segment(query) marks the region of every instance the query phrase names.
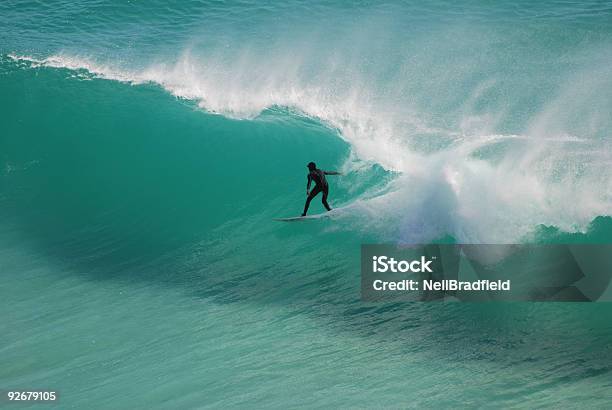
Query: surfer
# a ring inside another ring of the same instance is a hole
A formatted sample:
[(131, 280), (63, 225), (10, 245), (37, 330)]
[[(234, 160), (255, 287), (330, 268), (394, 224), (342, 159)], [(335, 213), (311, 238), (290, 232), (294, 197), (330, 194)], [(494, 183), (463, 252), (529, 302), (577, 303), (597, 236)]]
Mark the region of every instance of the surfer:
[[(325, 175), (340, 175), (340, 173), (335, 171), (324, 171), (316, 168), (316, 164), (313, 162), (309, 162), (307, 166), (309, 170), (307, 188), (307, 197), (302, 217), (306, 216), (311, 200), (320, 192), (322, 192), (322, 203), (329, 212), (331, 209), (327, 201), (328, 192), (329, 188), (326, 180)], [(310, 189), (312, 181), (314, 181), (315, 185), (311, 192)]]

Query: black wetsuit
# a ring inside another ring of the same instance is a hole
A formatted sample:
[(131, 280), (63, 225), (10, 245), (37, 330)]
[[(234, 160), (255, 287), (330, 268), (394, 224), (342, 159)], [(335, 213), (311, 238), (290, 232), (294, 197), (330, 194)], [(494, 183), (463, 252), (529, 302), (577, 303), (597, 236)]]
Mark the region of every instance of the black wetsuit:
[[(309, 189), (313, 180), (316, 185), (309, 194), (306, 201), (303, 213), (303, 216), (305, 216), (308, 210), (311, 201), (319, 192), (323, 193), (322, 199), (322, 203), (329, 212), (331, 209), (327, 201), (328, 192), (329, 188), (325, 176), (328, 172), (318, 169), (314, 169), (309, 172), (308, 177), (308, 182), (307, 189)], [(336, 174), (333, 171), (332, 174)]]

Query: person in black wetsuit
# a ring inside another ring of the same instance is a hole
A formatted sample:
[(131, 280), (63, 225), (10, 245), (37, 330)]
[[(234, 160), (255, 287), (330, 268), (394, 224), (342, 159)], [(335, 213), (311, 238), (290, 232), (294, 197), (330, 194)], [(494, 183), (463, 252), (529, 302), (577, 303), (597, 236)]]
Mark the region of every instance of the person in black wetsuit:
[[(320, 192), (322, 192), (322, 203), (329, 212), (331, 209), (327, 201), (328, 192), (329, 188), (326, 180), (325, 175), (340, 175), (340, 172), (330, 171), (324, 171), (316, 168), (316, 164), (314, 162), (310, 162), (307, 166), (309, 170), (307, 188), (307, 198), (302, 216), (306, 216), (311, 200)], [(313, 180), (316, 186), (310, 192), (310, 187)]]

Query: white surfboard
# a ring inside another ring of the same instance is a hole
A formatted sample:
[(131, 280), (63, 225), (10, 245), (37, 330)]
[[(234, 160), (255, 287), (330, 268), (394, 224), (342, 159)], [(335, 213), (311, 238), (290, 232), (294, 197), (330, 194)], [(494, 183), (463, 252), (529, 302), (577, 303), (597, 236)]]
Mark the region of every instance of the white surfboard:
[(325, 218), (329, 218), (335, 215), (339, 215), (342, 210), (347, 208), (346, 206), (342, 207), (335, 208), (330, 211), (323, 213), (304, 216), (300, 216), (284, 218), (274, 218), (273, 221), (291, 222), (295, 222), (299, 221), (319, 219)]
[(284, 218), (275, 218), (272, 220), (276, 221), (289, 222), (294, 222), (307, 220), (312, 219), (318, 219), (322, 218), (329, 217), (329, 215), (323, 214), (314, 214), (316, 215), (304, 216), (300, 216)]

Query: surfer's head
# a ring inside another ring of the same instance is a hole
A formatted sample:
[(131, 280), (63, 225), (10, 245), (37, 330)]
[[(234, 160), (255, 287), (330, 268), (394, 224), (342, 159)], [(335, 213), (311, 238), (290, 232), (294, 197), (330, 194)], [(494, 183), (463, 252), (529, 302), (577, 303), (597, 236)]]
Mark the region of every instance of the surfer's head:
[(311, 171), (316, 169), (316, 164), (313, 162), (309, 162), (307, 165), (308, 169), (311, 170)]

